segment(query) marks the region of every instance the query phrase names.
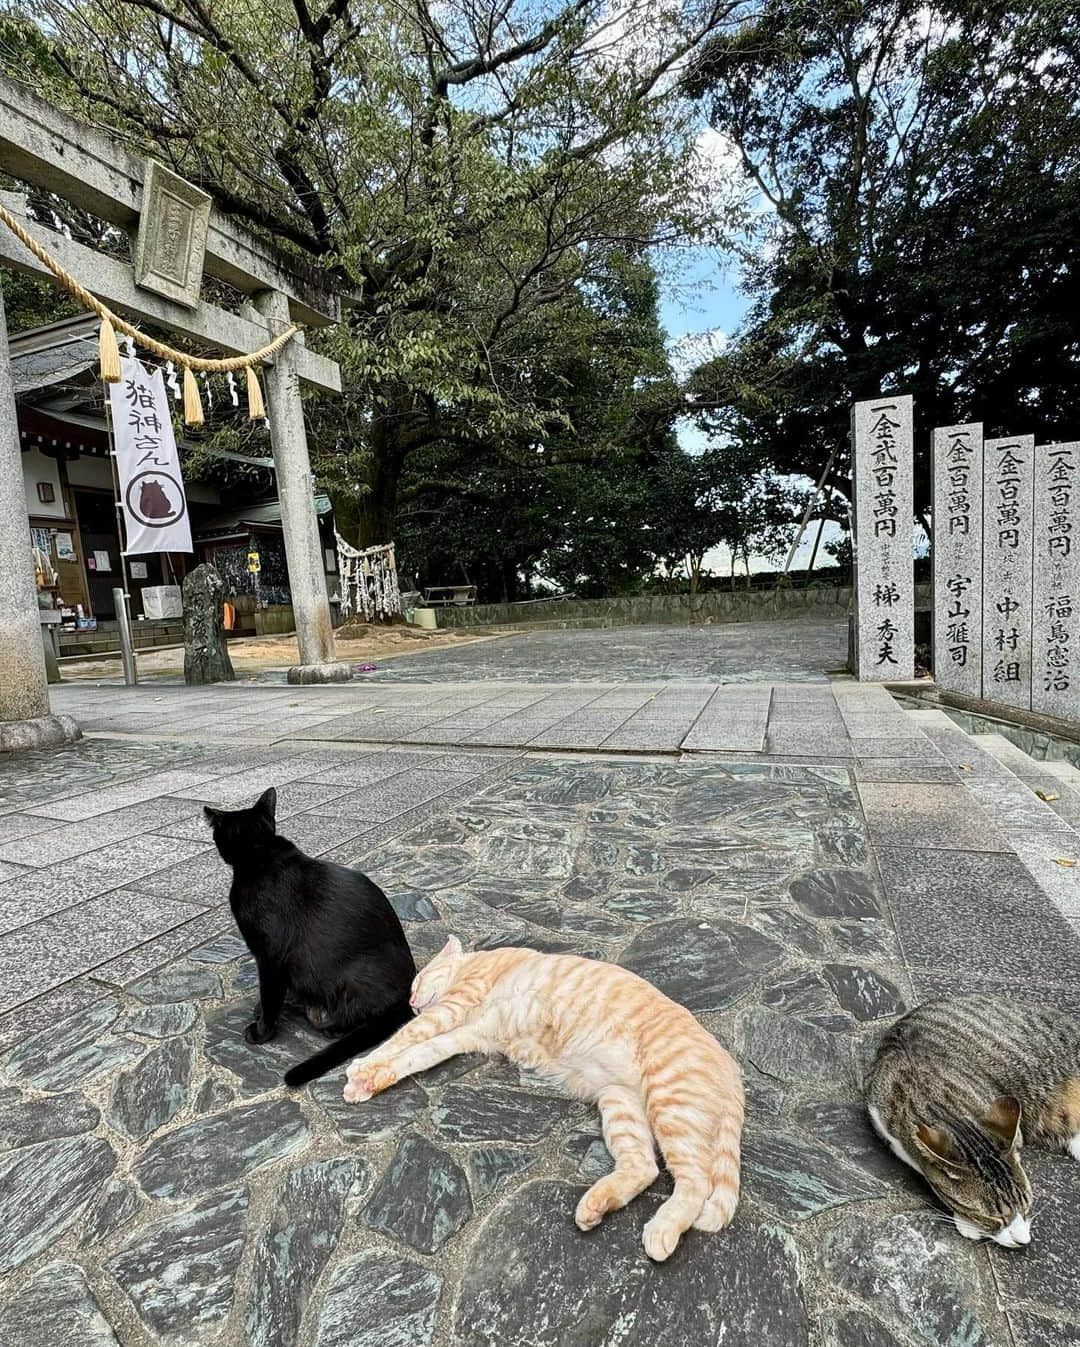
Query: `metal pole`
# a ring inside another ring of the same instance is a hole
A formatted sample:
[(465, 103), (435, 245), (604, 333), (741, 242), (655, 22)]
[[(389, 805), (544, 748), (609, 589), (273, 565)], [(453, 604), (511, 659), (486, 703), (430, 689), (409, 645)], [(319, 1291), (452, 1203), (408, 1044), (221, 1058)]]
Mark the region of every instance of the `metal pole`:
[(123, 588), (113, 588), (112, 593), (115, 607), (117, 612), (125, 683), (130, 686), (137, 684), (137, 675), (130, 623), (125, 594)]
[(118, 541), (120, 545), (120, 566), (122, 587), (111, 590), (120, 634), (125, 684), (131, 686), (138, 683), (137, 669), (131, 631), (130, 602), (129, 597), (130, 583), (125, 543), (126, 537), (114, 438), (111, 421), (109, 390), (105, 389), (104, 411), (107, 430), (117, 523)]
[(787, 574), (812, 514), (819, 500), (822, 488), (830, 472), (837, 453), (837, 449), (835, 445), (817, 483), (814, 493), (807, 506), (797, 534), (788, 552), (783, 569), (783, 575)]
[(819, 522), (819, 526), (807, 568), (807, 572), (808, 576), (813, 571), (826, 520), (823, 514)]

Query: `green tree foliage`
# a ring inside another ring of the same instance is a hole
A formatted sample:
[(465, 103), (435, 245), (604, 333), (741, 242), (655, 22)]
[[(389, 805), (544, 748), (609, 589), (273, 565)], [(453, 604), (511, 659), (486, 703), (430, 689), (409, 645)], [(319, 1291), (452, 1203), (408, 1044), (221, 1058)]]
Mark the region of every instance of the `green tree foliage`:
[(517, 575), (541, 574), (559, 586), (587, 593), (621, 592), (637, 586), (656, 563), (655, 549), (646, 533), (654, 512), (658, 463), (677, 452), (671, 427), (680, 406), (679, 391), (672, 376), (657, 313), (658, 286), (652, 268), (639, 257), (612, 253), (605, 273), (576, 288), (573, 301), (543, 311), (514, 354), (530, 399), (546, 423), (542, 435), (521, 428), (478, 444), (471, 437), (435, 443), (413, 456), (402, 483), (399, 534), (406, 567), (415, 567), (427, 583), (440, 583), (459, 565), (494, 598), (516, 598)]
[(524, 347), (521, 367), (528, 375), (532, 402), (549, 420), (545, 435), (509, 434), (486, 444), (439, 442), (414, 454), (401, 481), (398, 535), (403, 565), (425, 584), (477, 583), (484, 598), (509, 601), (522, 597), (520, 577), (537, 579), (587, 597), (634, 592), (658, 572), (698, 589), (705, 554), (722, 542), (734, 551), (773, 552), (793, 516), (791, 495), (736, 447), (691, 456), (679, 448), (672, 427), (685, 404), (670, 367), (658, 314), (658, 285), (652, 268), (639, 257), (611, 254), (606, 274), (578, 289), (576, 302), (544, 313), (543, 360)]
[(830, 485), (848, 493), (847, 412), (851, 400), (887, 391), (913, 392), (917, 415), (916, 509), (928, 504), (927, 433), (930, 426), (982, 419), (989, 433), (1032, 431), (1041, 439), (1074, 437), (1080, 424), (1080, 277), (1075, 262), (1080, 213), (1080, 10), (1067, 0), (1037, 0), (1033, 3), (815, 0), (813, 4), (766, 1), (752, 26), (711, 42), (690, 75), (689, 88), (707, 99), (713, 125), (729, 137), (753, 190), (765, 205), (746, 269), (754, 306), (740, 339), (692, 380), (703, 424), (724, 430), (763, 462), (816, 479), (834, 446), (840, 451)]
[(584, 297), (612, 271), (612, 258), (713, 231), (716, 214), (703, 211), (693, 163), (693, 114), (675, 76), (706, 38), (741, 20), (739, 0), (630, 0), (614, 8), (602, 0), (466, 0), (402, 5), (390, 0), (82, 0), (16, 0), (46, 36), (58, 74), (40, 73), (43, 93), (115, 129), (212, 193), (226, 210), (333, 277), (346, 294), (346, 321), (323, 342), (343, 366), (347, 396), (311, 409), (318, 471), (334, 495), (339, 518), (365, 545), (391, 537), (403, 475), (413, 457), (436, 444), (519, 446), (570, 429), (570, 416), (545, 385), (544, 368), (564, 343), (562, 316), (572, 331)]

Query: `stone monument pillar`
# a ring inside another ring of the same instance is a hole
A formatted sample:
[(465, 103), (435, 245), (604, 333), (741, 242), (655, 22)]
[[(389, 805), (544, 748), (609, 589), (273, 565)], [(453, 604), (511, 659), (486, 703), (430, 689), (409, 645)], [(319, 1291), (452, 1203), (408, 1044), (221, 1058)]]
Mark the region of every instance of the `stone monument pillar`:
[(984, 488), (982, 677), (984, 698), (1027, 710), (1031, 703), (1032, 559), (1033, 532), (1034, 436), (1021, 436), (986, 441), (984, 447)]
[(51, 715), (23, 479), (20, 444), (3, 301), (0, 295), (0, 752), (55, 746), (77, 740), (80, 731), (69, 717)]
[(857, 677), (862, 681), (900, 681), (914, 678), (914, 566), (912, 397), (907, 396), (885, 396), (854, 404), (852, 411), (852, 440), (855, 507)]
[(1031, 710), (1071, 720), (1080, 720), (1080, 590), (1080, 500), (1077, 496), (1077, 474), (1080, 469), (1080, 441), (1039, 446), (1034, 450), (1034, 509)]
[[(262, 369), (280, 504), (288, 573), (301, 665), (289, 673), (289, 682), (345, 681), (352, 675), (349, 665), (335, 662), (334, 636), (326, 587), (322, 548), (314, 506), (314, 489), (297, 371), (294, 339), (275, 355), (273, 365)], [(282, 330), (289, 322), (288, 300), (282, 292), (268, 291), (259, 296), (255, 307), (274, 332)]]
[(933, 512), (934, 678), (940, 688), (978, 698), (982, 695), (983, 494), (983, 426), (979, 423), (935, 429), (933, 439)]
[(186, 684), (204, 684), (235, 680), (225, 634), (223, 607), (225, 587), (220, 574), (215, 567), (205, 563), (198, 566), (185, 577), (182, 588), (184, 624), (184, 675)]

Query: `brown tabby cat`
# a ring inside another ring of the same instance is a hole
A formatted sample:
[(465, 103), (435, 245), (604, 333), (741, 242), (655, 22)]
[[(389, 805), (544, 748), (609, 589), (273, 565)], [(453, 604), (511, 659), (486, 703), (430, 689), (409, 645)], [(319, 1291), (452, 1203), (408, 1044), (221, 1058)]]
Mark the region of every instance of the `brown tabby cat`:
[(578, 1097), (598, 1102), (605, 1142), (616, 1163), (613, 1171), (590, 1187), (576, 1207), (578, 1228), (588, 1230), (646, 1189), (658, 1175), (654, 1138), (675, 1181), (674, 1192), (643, 1229), (644, 1250), (656, 1261), (667, 1259), (688, 1227), (715, 1232), (730, 1222), (738, 1202), (743, 1093), (738, 1065), (690, 1013), (631, 972), (614, 965), (570, 955), (543, 954), (521, 947), (466, 954), (455, 937), (414, 979), (410, 1003), (419, 1016), (370, 1053), (350, 1064), (344, 1099), (361, 1102), (408, 1076), (464, 1052), (500, 1052), (519, 1064), (537, 1069)]
[(997, 997), (965, 996), (929, 1002), (901, 1018), (884, 1036), (865, 1084), (871, 1122), (899, 1157), (920, 1172), (952, 1213), (959, 1233), (972, 1240), (989, 1238), (1009, 1248), (1030, 1243), (1031, 1187), (1018, 1156), (1024, 1139), (1065, 1148), (1080, 1160), (1080, 1022), (1055, 1009), (1018, 1006)]

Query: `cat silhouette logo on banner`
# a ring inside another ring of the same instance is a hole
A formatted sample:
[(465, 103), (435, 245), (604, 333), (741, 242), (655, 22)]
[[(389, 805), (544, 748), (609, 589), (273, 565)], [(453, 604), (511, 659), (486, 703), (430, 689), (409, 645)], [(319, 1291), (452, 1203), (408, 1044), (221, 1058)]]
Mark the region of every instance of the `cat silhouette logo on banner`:
[(163, 377), (160, 369), (146, 370), (136, 358), (124, 357), (121, 361), (122, 379), (108, 388), (127, 543), (127, 556), (158, 552), (193, 552), (187, 503)]

